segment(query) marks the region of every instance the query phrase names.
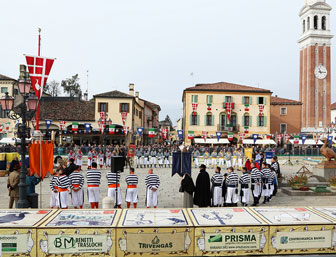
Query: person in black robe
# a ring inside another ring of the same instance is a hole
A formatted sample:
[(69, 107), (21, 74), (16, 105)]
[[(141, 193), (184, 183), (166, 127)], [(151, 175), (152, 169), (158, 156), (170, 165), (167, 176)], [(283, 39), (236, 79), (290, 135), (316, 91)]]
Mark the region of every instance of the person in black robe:
[(226, 172), (224, 175), (224, 178), (222, 186), (222, 195), (224, 199), (223, 202), (224, 203), (223, 206), (226, 207), (227, 207), (226, 204), (226, 198), (227, 190), (226, 179), (228, 174)]
[(197, 177), (194, 198), (194, 204), (200, 207), (209, 207), (211, 204), (211, 200), (210, 183), (210, 179), (209, 175), (206, 171), (206, 167), (203, 163), (200, 167), (200, 172)]
[(193, 195), (195, 190), (195, 186), (193, 181), (191, 177), (188, 173), (185, 173), (184, 177), (181, 182), (180, 192), (183, 192), (184, 194), (184, 198), (183, 207), (186, 208), (192, 208), (193, 206)]

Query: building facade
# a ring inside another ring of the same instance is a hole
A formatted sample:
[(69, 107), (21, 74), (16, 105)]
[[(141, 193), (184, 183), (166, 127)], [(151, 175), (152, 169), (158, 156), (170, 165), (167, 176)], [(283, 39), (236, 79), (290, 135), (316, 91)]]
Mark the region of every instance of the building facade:
[[(232, 132), (237, 139), (239, 137), (239, 133), (243, 133), (247, 136), (254, 133), (261, 134), (270, 134), (270, 100), (272, 92), (269, 90), (223, 82), (212, 84), (199, 84), (193, 87), (184, 89), (182, 100), (183, 104), (183, 114), (182, 127), (184, 134), (184, 140), (188, 143), (192, 142), (188, 138), (188, 132), (193, 130), (195, 137), (201, 137), (205, 131), (208, 135), (215, 137), (217, 132), (223, 132), (223, 136)], [(229, 102), (232, 107), (231, 115), (229, 120), (227, 115), (231, 113), (227, 108)]]
[(336, 101), (335, 103), (331, 104), (331, 124), (334, 124), (335, 126), (336, 122)]
[(330, 16), (331, 6), (327, 4), (325, 0), (305, 0), (305, 5), (301, 10), (299, 15), (301, 20), (302, 30), (301, 36), (298, 42), (300, 45), (300, 102), (302, 102), (302, 132), (313, 132), (318, 131), (329, 125), (330, 121), (331, 89), (331, 40), (333, 36), (330, 29)]
[(299, 134), (301, 131), (301, 119), (302, 103), (294, 100), (282, 98), (275, 96), (274, 98), (272, 95), (271, 100), (271, 125), (270, 123), (271, 129), (271, 134)]

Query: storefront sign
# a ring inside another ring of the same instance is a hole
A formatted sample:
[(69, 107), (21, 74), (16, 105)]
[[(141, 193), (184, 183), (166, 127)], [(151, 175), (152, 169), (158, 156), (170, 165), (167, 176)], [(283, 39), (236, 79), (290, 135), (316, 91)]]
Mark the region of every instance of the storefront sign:
[(216, 251), (237, 251), (254, 250), (258, 250), (260, 247), (260, 233), (205, 233), (205, 251), (213, 252)]
[(108, 238), (107, 235), (66, 235), (48, 235), (48, 245), (49, 253), (56, 254), (61, 254), (80, 253), (78, 252), (86, 253), (93, 252), (97, 253), (98, 252), (107, 252), (107, 242)]
[(147, 234), (143, 233), (137, 234), (130, 234), (132, 233), (127, 234), (126, 245), (127, 252), (135, 253), (162, 252), (179, 252), (185, 250), (185, 233), (178, 232), (173, 234), (171, 233), (162, 233), (154, 234), (156, 233)]
[(280, 250), (305, 249), (310, 249), (331, 248), (331, 231), (309, 231), (295, 232), (278, 232), (276, 235), (276, 248)]
[(27, 249), (27, 235), (25, 234), (17, 235), (0, 235), (0, 257), (2, 251), (2, 254), (10, 254), (21, 253), (25, 253)]

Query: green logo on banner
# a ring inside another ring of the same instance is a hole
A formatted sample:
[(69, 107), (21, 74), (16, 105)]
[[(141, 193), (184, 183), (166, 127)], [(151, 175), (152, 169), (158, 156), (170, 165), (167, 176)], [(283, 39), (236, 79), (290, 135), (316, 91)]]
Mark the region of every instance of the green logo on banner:
[(283, 236), (282, 238), (281, 236), (280, 243), (283, 244), (287, 244), (288, 242), (288, 236)]

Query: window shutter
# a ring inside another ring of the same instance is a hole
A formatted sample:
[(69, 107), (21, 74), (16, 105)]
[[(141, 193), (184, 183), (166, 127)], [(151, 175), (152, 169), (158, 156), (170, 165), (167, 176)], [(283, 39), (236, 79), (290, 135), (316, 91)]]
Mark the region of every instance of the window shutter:
[(98, 103), (98, 112), (101, 112), (101, 103)]
[(252, 116), (249, 116), (249, 126), (252, 127)]
[(245, 126), (245, 116), (242, 116), (242, 125)]
[(119, 111), (121, 114), (122, 110), (122, 103), (120, 103), (119, 106)]
[(249, 99), (249, 104), (252, 105), (252, 96), (250, 96)]
[(264, 105), (266, 105), (266, 99), (268, 98), (264, 97)]
[(267, 118), (268, 117), (264, 116), (264, 127), (267, 127)]
[(212, 115), (212, 124), (210, 125), (214, 126), (214, 115)]
[(108, 103), (106, 103), (106, 112), (108, 112)]
[(210, 104), (210, 96), (208, 94), (206, 97), (207, 104)]
[(207, 127), (208, 124), (207, 123), (207, 115), (205, 115), (204, 123)]
[(257, 116), (257, 122), (256, 120), (257, 124), (257, 127), (259, 127), (259, 116)]
[(200, 125), (200, 115), (197, 115), (197, 125)]
[(211, 95), (210, 99), (211, 97), (211, 105), (213, 102), (213, 96)]
[(192, 122), (192, 114), (190, 114), (189, 121), (189, 125), (192, 126), (193, 125)]
[(245, 96), (242, 96), (242, 103), (244, 106), (245, 102), (244, 99), (245, 101)]

